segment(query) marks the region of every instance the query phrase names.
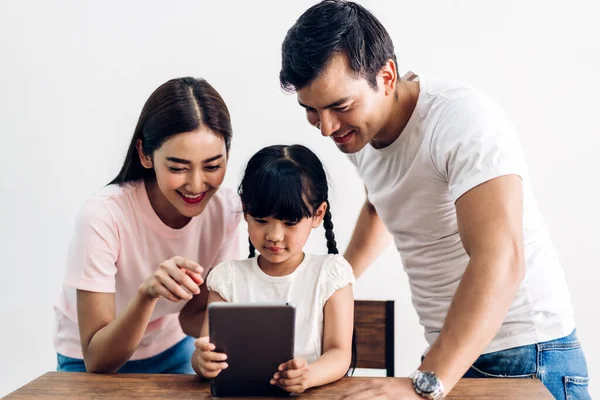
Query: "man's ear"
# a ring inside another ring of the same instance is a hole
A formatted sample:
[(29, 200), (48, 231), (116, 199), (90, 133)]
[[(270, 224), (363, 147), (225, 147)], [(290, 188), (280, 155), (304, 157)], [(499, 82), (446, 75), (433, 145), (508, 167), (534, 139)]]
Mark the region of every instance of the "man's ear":
[(142, 147), (142, 143), (141, 139), (138, 139), (136, 143), (136, 147), (142, 166), (147, 169), (152, 169), (153, 167), (153, 162), (151, 156), (145, 154)]
[(398, 79), (396, 67), (395, 63), (392, 59), (388, 59), (386, 63), (381, 69), (378, 75), (378, 79), (382, 83), (384, 91), (386, 95), (394, 94), (395, 92), (396, 86)]
[(327, 211), (327, 204), (326, 202), (322, 202), (319, 206), (314, 214), (312, 227), (315, 228), (319, 227), (324, 218)]

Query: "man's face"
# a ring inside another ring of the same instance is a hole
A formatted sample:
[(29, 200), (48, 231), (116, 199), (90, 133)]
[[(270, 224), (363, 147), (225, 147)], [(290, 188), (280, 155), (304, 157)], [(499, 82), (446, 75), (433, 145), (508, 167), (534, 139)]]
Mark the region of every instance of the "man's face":
[(357, 153), (381, 131), (386, 122), (386, 116), (388, 107), (384, 80), (381, 76), (377, 76), (378, 90), (374, 90), (364, 78), (355, 76), (352, 71), (348, 68), (345, 56), (339, 54), (333, 56), (322, 73), (309, 85), (297, 91), (298, 100), (301, 106), (305, 108), (308, 122), (319, 129), (323, 136), (332, 138), (340, 150), (345, 153)]

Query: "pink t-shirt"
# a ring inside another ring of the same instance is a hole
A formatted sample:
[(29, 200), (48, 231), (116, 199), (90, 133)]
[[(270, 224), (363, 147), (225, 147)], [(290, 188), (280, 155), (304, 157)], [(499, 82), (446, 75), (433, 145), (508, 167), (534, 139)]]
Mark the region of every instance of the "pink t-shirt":
[[(165, 225), (154, 211), (149, 201), (143, 180), (121, 185), (110, 185), (103, 188), (87, 201), (77, 216), (74, 235), (69, 249), (64, 283), (58, 304), (54, 307), (56, 320), (54, 342), (56, 351), (62, 355), (74, 358), (83, 358), (77, 319), (76, 289), (98, 292), (115, 293), (117, 315), (126, 307), (136, 294), (139, 287), (158, 267), (161, 262), (175, 256), (181, 256), (195, 261), (205, 268), (205, 277), (209, 270), (221, 261), (241, 258), (237, 229), (242, 215), (239, 198), (232, 189), (220, 188), (210, 200), (202, 214), (194, 218), (182, 229), (173, 229)], [(154, 356), (173, 346), (185, 337), (178, 319), (179, 312), (187, 302), (181, 301), (176, 303), (160, 298), (157, 303), (145, 333), (131, 360), (142, 359)]]

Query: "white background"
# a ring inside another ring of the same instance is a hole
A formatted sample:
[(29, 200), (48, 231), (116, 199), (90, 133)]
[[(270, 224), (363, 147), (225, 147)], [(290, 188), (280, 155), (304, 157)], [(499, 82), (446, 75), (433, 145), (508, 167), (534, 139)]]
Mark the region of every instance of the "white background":
[[(65, 256), (75, 213), (89, 195), (112, 179), (118, 171), (143, 103), (156, 87), (170, 78), (189, 75), (205, 77), (223, 95), (233, 117), (234, 139), (226, 184), (236, 186), (245, 161), (259, 148), (267, 144), (299, 142), (311, 146), (325, 161), (333, 182), (332, 209), (339, 246), (345, 248), (364, 195), (361, 183), (349, 163), (333, 144), (308, 125), (294, 95), (286, 95), (279, 89), (280, 45), (288, 28), (313, 1), (40, 1), (1, 0), (0, 5), (0, 168), (2, 179), (0, 198), (1, 278), (0, 397), (56, 366), (56, 356), (52, 347), (53, 309), (63, 275)], [(598, 312), (600, 197), (597, 162), (599, 155), (600, 31), (594, 1), (389, 1), (363, 1), (382, 21), (394, 39), (401, 73), (411, 70), (429, 77), (463, 80), (491, 94), (507, 109), (520, 135), (528, 159), (536, 195), (562, 259), (572, 293), (580, 337), (588, 358), (593, 394), (600, 395), (600, 357)], [(396, 251), (390, 247), (356, 285), (357, 298), (396, 299), (396, 372), (404, 376), (417, 366), (426, 342), (410, 302), (407, 281)], [(325, 238), (314, 233), (308, 251), (325, 251)]]

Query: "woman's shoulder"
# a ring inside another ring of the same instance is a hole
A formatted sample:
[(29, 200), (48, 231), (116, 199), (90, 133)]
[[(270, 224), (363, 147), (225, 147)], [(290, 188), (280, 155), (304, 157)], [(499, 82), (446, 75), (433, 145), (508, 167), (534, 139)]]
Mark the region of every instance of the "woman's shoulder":
[(93, 221), (95, 220), (114, 219), (116, 214), (123, 214), (129, 208), (136, 207), (134, 204), (137, 198), (135, 195), (136, 190), (140, 187), (141, 183), (136, 181), (122, 184), (112, 184), (102, 187), (90, 196), (83, 204), (78, 213), (77, 219), (81, 221)]

